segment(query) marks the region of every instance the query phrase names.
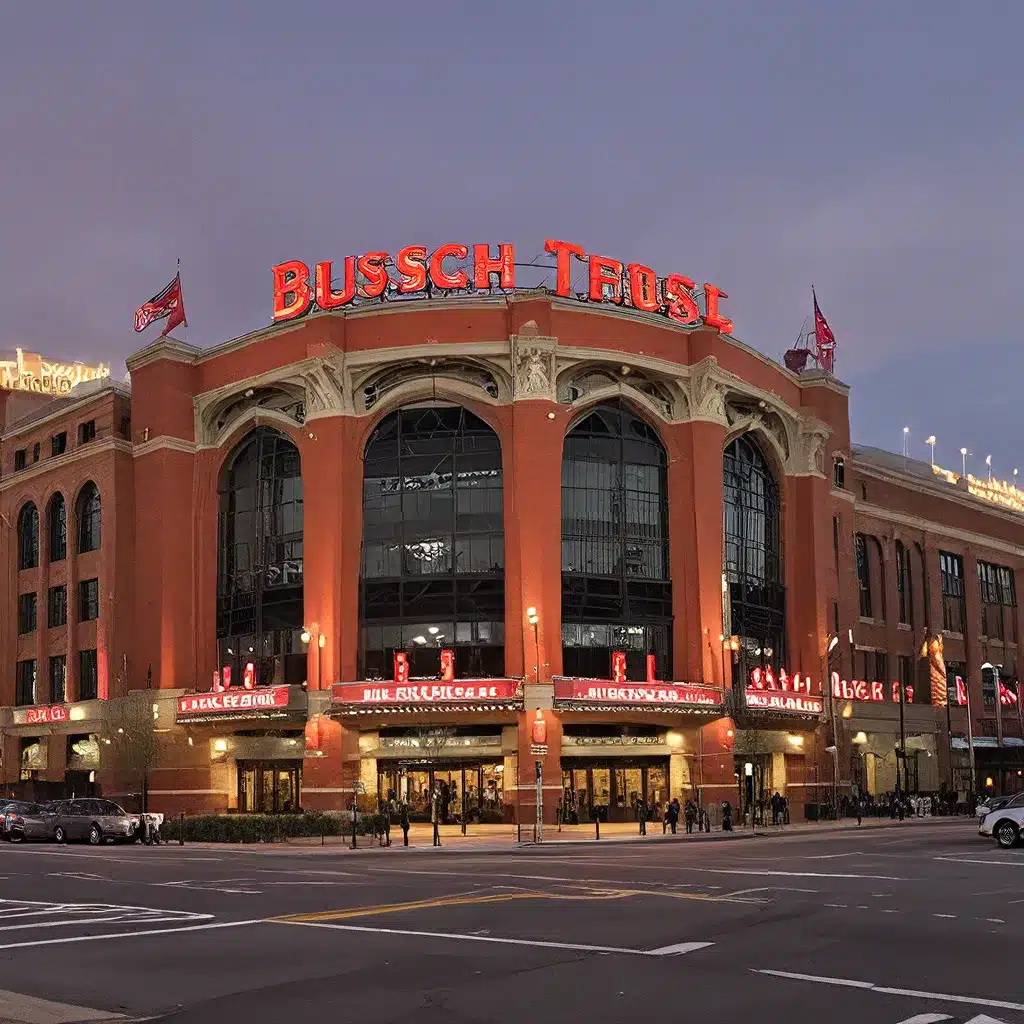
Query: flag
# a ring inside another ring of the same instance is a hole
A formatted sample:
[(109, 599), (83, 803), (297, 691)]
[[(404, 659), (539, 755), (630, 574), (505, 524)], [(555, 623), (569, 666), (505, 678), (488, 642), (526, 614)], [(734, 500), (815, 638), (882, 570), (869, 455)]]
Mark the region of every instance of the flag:
[(135, 313), (135, 332), (141, 332), (157, 320), (167, 318), (167, 323), (160, 336), (163, 337), (176, 327), (183, 324), (187, 327), (187, 321), (184, 310), (180, 274), (177, 274), (173, 280), (160, 292), (137, 309)]
[(812, 292), (814, 311), (814, 325), (818, 362), (829, 373), (833, 372), (835, 341), (834, 335), (819, 307), (813, 287)]

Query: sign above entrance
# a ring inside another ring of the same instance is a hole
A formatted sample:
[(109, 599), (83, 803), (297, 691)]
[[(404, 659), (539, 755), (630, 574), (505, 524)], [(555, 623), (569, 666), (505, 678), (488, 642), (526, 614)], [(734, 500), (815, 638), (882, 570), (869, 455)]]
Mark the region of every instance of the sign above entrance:
[(642, 706), (685, 706), (719, 708), (724, 707), (724, 695), (722, 690), (698, 684), (652, 683), (617, 684), (611, 681), (575, 678), (555, 678), (554, 683), (554, 697), (556, 702), (600, 705), (619, 704)]
[(291, 690), (287, 685), (262, 689), (195, 694), (183, 696), (178, 699), (178, 717), (227, 714), (242, 712), (262, 712), (287, 709), (290, 702)]
[(18, 709), (13, 710), (13, 724), (45, 724), (62, 723), (69, 720), (69, 711), (66, 705), (54, 705), (52, 706), (37, 706)]
[[(422, 245), (405, 246), (395, 254), (379, 250), (345, 258), (340, 273), (340, 289), (336, 290), (333, 261), (316, 262), (312, 274), (307, 264), (294, 259), (273, 267), (273, 318), (276, 323), (295, 319), (313, 310), (332, 311), (360, 301), (396, 301), (422, 295), (481, 292), (496, 287), (503, 292), (516, 289), (515, 246), (500, 243), (494, 256), (488, 243), (466, 244), (449, 242), (430, 252)], [(677, 273), (661, 278), (649, 266), (599, 256), (569, 242), (547, 238), (544, 250), (556, 258), (554, 268), (540, 267), (541, 271), (554, 269), (554, 294), (560, 297), (630, 307), (638, 311), (659, 314), (685, 326), (708, 326), (731, 335), (734, 324), (719, 313), (719, 301), (729, 295), (710, 283), (703, 284), (704, 314), (697, 306), (695, 281)], [(586, 263), (583, 282), (573, 285), (573, 270), (575, 263)], [(529, 267), (535, 274), (538, 268), (532, 263)]]
[(777, 690), (758, 690), (747, 687), (745, 694), (746, 707), (761, 710), (777, 711), (813, 715), (821, 715), (824, 709), (822, 697)]
[(411, 705), (431, 706), (449, 704), (493, 703), (497, 702), (510, 703), (522, 700), (521, 682), (513, 679), (493, 679), (489, 680), (467, 680), (451, 683), (428, 682), (399, 684), (370, 682), (360, 683), (337, 683), (332, 686), (332, 703), (371, 707), (378, 706)]

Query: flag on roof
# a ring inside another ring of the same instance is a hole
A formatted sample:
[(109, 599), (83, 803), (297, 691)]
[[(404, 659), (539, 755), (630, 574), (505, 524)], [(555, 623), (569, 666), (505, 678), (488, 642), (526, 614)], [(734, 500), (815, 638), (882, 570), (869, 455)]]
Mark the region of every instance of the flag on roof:
[(187, 322), (184, 309), (180, 274), (176, 274), (175, 278), (161, 291), (137, 309), (135, 313), (135, 331), (139, 333), (158, 320), (166, 318), (167, 322), (160, 336), (163, 337), (176, 327), (183, 324), (187, 327)]
[(814, 328), (818, 361), (822, 368), (831, 374), (834, 366), (834, 352), (836, 344), (834, 335), (818, 304), (813, 287), (812, 292), (814, 311)]

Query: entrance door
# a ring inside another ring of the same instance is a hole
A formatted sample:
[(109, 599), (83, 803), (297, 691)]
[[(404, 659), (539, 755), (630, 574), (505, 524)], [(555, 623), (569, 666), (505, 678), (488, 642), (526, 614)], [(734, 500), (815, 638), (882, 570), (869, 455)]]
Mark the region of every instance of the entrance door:
[(272, 814), (279, 813), (295, 813), (301, 809), (301, 767), (297, 762), (238, 762), (238, 811)]

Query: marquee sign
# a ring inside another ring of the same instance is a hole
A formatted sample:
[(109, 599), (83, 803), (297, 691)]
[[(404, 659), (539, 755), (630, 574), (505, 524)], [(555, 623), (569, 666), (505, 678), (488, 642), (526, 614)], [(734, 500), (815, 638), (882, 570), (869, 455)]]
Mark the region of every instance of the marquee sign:
[(423, 683), (335, 683), (332, 688), (332, 702), (345, 705), (384, 706), (400, 704), (432, 706), (440, 704), (490, 702), (510, 702), (522, 699), (519, 681), (511, 679), (469, 680), (452, 683), (427, 682)]
[(39, 354), (25, 352), (18, 347), (14, 360), (0, 361), (0, 389), (27, 391), (55, 396), (64, 396), (79, 383), (109, 377), (110, 369), (101, 363), (94, 368), (77, 362), (62, 363), (45, 359)]
[(651, 683), (618, 684), (604, 680), (556, 678), (554, 682), (554, 700), (578, 703), (591, 703), (595, 705), (617, 704), (646, 705), (685, 705), (721, 707), (725, 704), (722, 690), (697, 684)]
[(810, 677), (796, 673), (791, 676), (782, 668), (777, 676), (771, 667), (755, 667), (751, 672), (744, 696), (746, 706), (753, 709), (815, 715), (823, 714), (824, 707), (823, 697), (812, 693), (812, 682)]
[[(495, 285), (503, 290), (514, 290), (516, 265), (513, 244), (500, 243), (494, 256), (489, 244), (447, 243), (430, 252), (422, 245), (410, 245), (395, 253), (375, 251), (344, 258), (339, 289), (335, 287), (333, 261), (316, 262), (312, 272), (307, 264), (296, 259), (273, 266), (273, 318), (276, 323), (296, 319), (313, 310), (332, 311), (361, 300), (384, 300), (422, 294), (485, 290)], [(663, 315), (680, 324), (696, 327), (702, 324), (731, 335), (734, 324), (719, 312), (719, 300), (729, 296), (710, 282), (703, 285), (705, 311), (702, 316), (695, 298), (695, 281), (676, 272), (660, 278), (649, 266), (599, 256), (569, 242), (547, 239), (544, 250), (555, 257), (555, 296), (626, 306), (640, 311)], [(572, 290), (573, 262), (587, 264), (585, 291), (578, 293)]]
[(51, 706), (36, 706), (19, 709), (14, 709), (13, 716), (14, 724), (47, 724), (62, 723), (69, 720), (69, 712), (66, 705), (53, 705)]
[(213, 692), (182, 696), (178, 700), (178, 716), (234, 713), (247, 711), (260, 712), (286, 709), (290, 701), (290, 689), (287, 685), (250, 690)]
[[(831, 680), (832, 696), (837, 699), (877, 703), (883, 703), (889, 700), (893, 703), (900, 703), (899, 681), (893, 681), (889, 687), (880, 681), (840, 680), (838, 673), (832, 673)], [(913, 703), (914, 687), (908, 683), (904, 688), (904, 699), (906, 703)]]

